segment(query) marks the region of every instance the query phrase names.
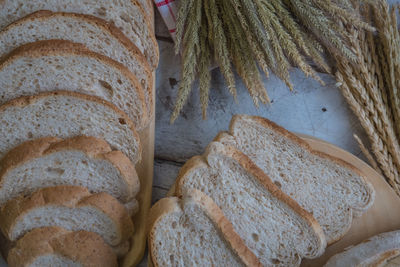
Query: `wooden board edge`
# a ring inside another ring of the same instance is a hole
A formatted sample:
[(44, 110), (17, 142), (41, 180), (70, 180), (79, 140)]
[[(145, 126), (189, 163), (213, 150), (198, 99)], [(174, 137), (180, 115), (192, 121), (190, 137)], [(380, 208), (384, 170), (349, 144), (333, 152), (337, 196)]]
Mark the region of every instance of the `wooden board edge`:
[(361, 217), (353, 218), (353, 222), (349, 231), (342, 239), (328, 247), (324, 255), (317, 259), (310, 260), (305, 258), (302, 262), (301, 267), (315, 267), (323, 266), (329, 258), (335, 254), (342, 252), (347, 247), (358, 244), (366, 239), (381, 233), (400, 229), (400, 199), (385, 180), (375, 170), (362, 160), (354, 155), (334, 145), (320, 139), (311, 136), (300, 134), (296, 134), (307, 142), (315, 150), (334, 156), (339, 157), (359, 169), (376, 190), (376, 197), (375, 202), (371, 208), (365, 213)]
[(151, 205), (152, 196), (153, 174), (154, 165), (155, 121), (155, 72), (153, 72), (153, 107), (152, 117), (149, 126), (139, 132), (140, 139), (142, 143), (142, 161), (137, 164), (136, 168), (141, 184), (141, 189), (136, 199), (139, 201), (139, 211), (133, 218), (135, 230), (134, 234), (131, 239), (131, 247), (127, 255), (122, 259), (121, 266), (126, 267), (136, 266), (142, 259), (146, 250), (147, 240), (147, 220)]

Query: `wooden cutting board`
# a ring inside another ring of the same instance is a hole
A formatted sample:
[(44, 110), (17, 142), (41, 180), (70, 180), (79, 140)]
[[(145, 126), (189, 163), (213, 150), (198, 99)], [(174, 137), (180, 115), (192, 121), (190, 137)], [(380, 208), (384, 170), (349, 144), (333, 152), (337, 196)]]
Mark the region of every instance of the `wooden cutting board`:
[(136, 266), (142, 260), (146, 247), (146, 232), (147, 218), (151, 205), (153, 178), (154, 154), (155, 128), (155, 73), (153, 73), (153, 114), (149, 126), (137, 133), (139, 133), (142, 146), (142, 160), (136, 166), (136, 170), (138, 174), (141, 186), (141, 189), (137, 197), (139, 204), (139, 211), (133, 218), (135, 230), (134, 234), (131, 240), (131, 248), (127, 255), (125, 256), (120, 265), (126, 267)]
[(313, 149), (317, 150), (342, 159), (360, 169), (364, 176), (373, 186), (376, 192), (374, 205), (361, 217), (354, 219), (350, 230), (341, 240), (329, 246), (323, 256), (317, 259), (311, 260), (303, 260), (301, 267), (322, 267), (332, 255), (342, 252), (346, 247), (357, 244), (368, 238), (381, 233), (396, 230), (400, 230), (400, 199), (382, 177), (367, 164), (355, 156), (333, 145), (309, 136), (299, 135), (310, 144)]

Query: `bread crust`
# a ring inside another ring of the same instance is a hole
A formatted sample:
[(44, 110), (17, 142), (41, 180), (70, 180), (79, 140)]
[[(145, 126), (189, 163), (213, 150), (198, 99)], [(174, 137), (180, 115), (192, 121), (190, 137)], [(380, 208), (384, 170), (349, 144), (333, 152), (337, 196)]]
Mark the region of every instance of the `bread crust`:
[(333, 256), (326, 262), (325, 267), (348, 266), (365, 266), (374, 267), (383, 266), (388, 261), (400, 255), (400, 231), (393, 231), (380, 234), (372, 237), (364, 241), (357, 245), (346, 248), (344, 251)]
[(150, 118), (148, 112), (143, 88), (138, 81), (135, 75), (126, 67), (122, 64), (108, 57), (91, 51), (82, 44), (64, 40), (45, 40), (23, 45), (17, 48), (4, 57), (2, 59), (0, 63), (0, 70), (5, 68), (20, 58), (26, 57), (33, 58), (39, 58), (45, 56), (74, 56), (91, 58), (99, 61), (111, 68), (115, 69), (118, 72), (123, 74), (130, 82), (133, 86), (131, 90), (135, 90), (137, 99), (138, 97), (142, 106), (138, 108), (143, 112), (140, 117), (141, 121), (135, 124), (137, 128), (145, 128), (149, 123)]
[(71, 232), (59, 227), (45, 227), (35, 229), (28, 233), (16, 243), (16, 246), (9, 252), (7, 259), (10, 267), (23, 266), (27, 266), (38, 257), (51, 254), (56, 254), (82, 264), (82, 266), (89, 267), (118, 267), (116, 256), (112, 250), (103, 240), (100, 236), (92, 232), (82, 231)]
[(119, 43), (127, 49), (132, 56), (138, 61), (139, 65), (143, 68), (147, 78), (147, 82), (149, 86), (145, 88), (146, 93), (146, 97), (147, 109), (150, 114), (152, 112), (153, 94), (153, 84), (152, 69), (149, 64), (147, 60), (137, 47), (130, 39), (125, 36), (123, 32), (119, 30), (116, 26), (100, 18), (90, 15), (73, 13), (61, 12), (54, 12), (45, 10), (41, 10), (28, 15), (12, 23), (0, 31), (0, 36), (6, 32), (23, 24), (30, 21), (37, 21), (35, 20), (44, 21), (53, 18), (58, 18), (65, 17), (74, 19), (78, 21), (83, 21), (90, 24), (94, 25), (99, 28), (104, 32), (106, 32), (111, 36), (115, 38)]
[(151, 55), (148, 55), (149, 60), (151, 65), (153, 68), (153, 69), (157, 68), (159, 60), (159, 49), (157, 41), (155, 37), (153, 24), (150, 21), (150, 19), (152, 19), (147, 16), (145, 11), (140, 3), (136, 0), (131, 0), (132, 4), (138, 7), (138, 8), (142, 14), (146, 23), (149, 34), (148, 38), (150, 38), (150, 40), (153, 46), (154, 55), (155, 59), (153, 60), (151, 59)]
[(105, 106), (112, 110), (122, 118), (128, 126), (135, 138), (138, 148), (138, 152), (136, 158), (132, 159), (133, 163), (137, 163), (141, 158), (141, 153), (142, 149), (139, 136), (135, 128), (134, 124), (131, 120), (126, 114), (111, 103), (102, 99), (98, 97), (79, 93), (75, 92), (65, 91), (59, 90), (61, 91), (45, 92), (41, 93), (31, 96), (25, 96), (14, 99), (0, 106), (0, 113), (9, 108), (16, 107), (25, 107), (34, 103), (42, 99), (49, 97), (61, 97), (65, 96), (72, 97), (82, 100), (93, 102), (104, 105)]
[[(324, 158), (329, 160), (343, 167), (344, 168), (349, 169), (358, 175), (362, 180), (368, 189), (370, 198), (368, 202), (366, 202), (365, 206), (356, 207), (352, 207), (352, 217), (357, 217), (370, 208), (373, 204), (375, 197), (375, 191), (373, 187), (365, 178), (359, 169), (349, 163), (325, 153), (314, 150), (311, 147), (308, 143), (296, 135), (290, 132), (284, 128), (269, 120), (265, 118), (257, 116), (243, 115), (234, 115), (231, 121), (228, 134), (235, 138), (234, 131), (235, 125), (240, 123), (241, 120), (248, 121), (252, 121), (260, 125), (265, 128), (268, 128), (290, 140), (305, 150), (309, 153), (318, 157)], [(335, 243), (343, 237), (347, 231), (344, 231), (342, 235), (334, 239), (329, 241), (328, 245)], [(220, 140), (223, 136), (223, 134), (216, 136), (215, 140)], [(351, 222), (348, 226), (348, 230), (351, 226)]]
[[(147, 33), (145, 36), (141, 35), (136, 35), (141, 41), (142, 42), (144, 46), (148, 43), (145, 39), (149, 39), (152, 47), (147, 50), (154, 51), (148, 55), (145, 55), (148, 60), (153, 68), (154, 69), (157, 67), (159, 59), (159, 53), (158, 44), (155, 37), (153, 28), (149, 18), (144, 10), (137, 0), (130, 0), (130, 2), (133, 6), (137, 7), (139, 12), (140, 12), (143, 19), (147, 26)], [(5, 0), (1, 0), (3, 1), (0, 1), (0, 7), (7, 4)], [(5, 27), (9, 25), (10, 24), (6, 25), (1, 25), (4, 27), (0, 27), (0, 29)], [(39, 11), (37, 10), (31, 10), (33, 11), (28, 13), (31, 13), (34, 11)], [(125, 35), (130, 35), (130, 34), (126, 32)], [(14, 20), (17, 20), (21, 18), (15, 19), (14, 17)], [(102, 17), (101, 14), (100, 17)]]
[(199, 169), (200, 168), (208, 168), (208, 155), (212, 153), (217, 153), (233, 159), (245, 170), (255, 178), (268, 192), (295, 212), (298, 216), (302, 218), (313, 231), (318, 242), (318, 251), (315, 252), (315, 255), (310, 255), (306, 257), (316, 257), (322, 255), (326, 247), (326, 242), (325, 235), (320, 225), (312, 215), (305, 210), (295, 201), (287, 195), (275, 185), (271, 179), (256, 165), (243, 153), (235, 148), (230, 146), (226, 146), (217, 142), (212, 142), (207, 148), (202, 157), (198, 156), (191, 159), (184, 165), (176, 180), (176, 188), (175, 195), (180, 196), (183, 192), (183, 186), (184, 180), (190, 173)]
[(94, 207), (112, 219), (118, 228), (120, 238), (110, 244), (114, 246), (122, 243), (128, 240), (133, 233), (133, 223), (124, 206), (111, 196), (105, 193), (91, 194), (86, 188), (77, 186), (58, 186), (40, 189), (27, 197), (21, 196), (6, 203), (0, 210), (0, 227), (3, 233), (8, 239), (13, 241), (11, 234), (17, 221), (32, 210), (45, 206), (60, 206), (68, 208), (76, 208), (88, 206)]
[(234, 136), (233, 131), (234, 125), (238, 120), (245, 119), (249, 119), (254, 121), (265, 127), (269, 128), (289, 139), (301, 147), (306, 150), (311, 154), (330, 160), (343, 167), (351, 170), (355, 173), (360, 176), (365, 183), (370, 189), (372, 194), (371, 199), (367, 206), (358, 208), (357, 209), (362, 211), (366, 211), (373, 204), (374, 196), (374, 189), (372, 185), (366, 180), (364, 176), (359, 169), (347, 162), (341, 159), (319, 151), (313, 150), (309, 144), (301, 138), (275, 123), (265, 118), (257, 116), (241, 115), (234, 115), (231, 122), (230, 127), (230, 134)]
[(150, 257), (149, 259), (153, 264), (155, 266), (160, 266), (157, 262), (155, 256), (155, 251), (152, 245), (155, 233), (155, 226), (163, 217), (170, 213), (180, 213), (184, 212), (181, 206), (183, 201), (193, 201), (201, 207), (230, 247), (246, 266), (262, 266), (258, 259), (247, 247), (244, 242), (234, 230), (232, 225), (219, 208), (210, 198), (200, 191), (194, 189), (184, 193), (180, 198), (174, 197), (165, 198), (158, 201), (152, 208), (150, 213), (149, 226), (150, 231), (148, 237)]
[[(140, 183), (133, 163), (120, 151), (113, 151), (109, 145), (105, 140), (99, 138), (86, 136), (79, 136), (67, 139), (62, 139), (54, 137), (46, 137), (25, 142), (15, 148), (6, 154), (0, 162), (0, 189), (4, 181), (3, 179), (7, 174), (8, 172), (32, 160), (49, 155), (53, 153), (70, 150), (76, 150), (86, 154), (90, 158), (107, 160), (113, 164), (115, 168), (119, 171), (127, 186), (129, 192), (129, 196), (133, 197), (140, 191)], [(125, 199), (127, 202), (129, 199)]]

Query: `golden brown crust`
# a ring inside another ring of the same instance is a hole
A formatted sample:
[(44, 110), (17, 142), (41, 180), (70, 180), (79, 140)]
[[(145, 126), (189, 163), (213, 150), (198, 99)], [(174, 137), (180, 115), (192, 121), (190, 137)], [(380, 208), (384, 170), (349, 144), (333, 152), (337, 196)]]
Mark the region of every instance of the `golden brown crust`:
[(122, 64), (110, 58), (87, 49), (83, 44), (76, 43), (64, 40), (44, 40), (23, 45), (17, 48), (4, 57), (0, 63), (0, 69), (3, 69), (20, 58), (26, 57), (33, 58), (47, 56), (75, 56), (92, 58), (101, 62), (109, 67), (114, 69), (128, 79), (132, 85), (132, 90), (136, 91), (136, 97), (140, 100), (141, 106), (139, 109), (144, 113), (140, 117), (141, 121), (136, 124), (137, 127), (143, 128), (149, 124), (149, 117), (143, 88), (138, 81), (135, 75), (126, 67)]
[(120, 151), (113, 151), (109, 145), (105, 140), (99, 138), (86, 136), (79, 136), (63, 140), (55, 137), (46, 137), (25, 142), (15, 148), (6, 154), (0, 162), (0, 188), (3, 181), (3, 177), (11, 170), (21, 165), (34, 159), (42, 157), (65, 150), (76, 150), (86, 154), (88, 157), (106, 160), (113, 164), (116, 169), (118, 170), (126, 183), (129, 190), (129, 196), (134, 197), (140, 189), (140, 183), (133, 163)]
[(213, 142), (220, 142), (220, 140), (231, 137), (234, 137), (228, 132), (226, 131), (222, 131), (217, 134), (217, 135), (213, 140)]
[(45, 206), (60, 206), (70, 208), (76, 208), (88, 206), (94, 207), (111, 218), (119, 229), (121, 234), (120, 239), (115, 241), (112, 245), (117, 245), (128, 240), (133, 233), (133, 224), (124, 206), (111, 196), (105, 193), (91, 194), (86, 188), (77, 186), (58, 186), (40, 189), (27, 197), (21, 196), (6, 203), (0, 210), (0, 227), (3, 233), (8, 239), (12, 240), (11, 235), (13, 228), (18, 220), (34, 209)]
[[(244, 242), (234, 230), (232, 225), (219, 208), (211, 199), (201, 192), (197, 190), (190, 190), (183, 195), (184, 201), (189, 198), (196, 202), (204, 211), (210, 219), (234, 252), (243, 262), (247, 266), (261, 266), (261, 265), (257, 258), (246, 246)], [(149, 260), (155, 267), (159, 266), (154, 255), (155, 253), (152, 241), (154, 240), (155, 231), (154, 227), (162, 217), (170, 213), (180, 213), (184, 212), (181, 207), (181, 199), (176, 197), (170, 197), (159, 200), (152, 208), (149, 219), (149, 226), (150, 231), (148, 236), (149, 250), (150, 255)]]
[(94, 194), (85, 198), (80, 201), (79, 206), (93, 206), (99, 209), (104, 213), (108, 215), (109, 217), (114, 219), (115, 223), (119, 226), (121, 235), (121, 240), (118, 244), (122, 243), (128, 240), (133, 234), (134, 230), (134, 226), (132, 221), (126, 209), (120, 202), (110, 195), (106, 193), (102, 192), (100, 193)]
[[(151, 64), (153, 68), (154, 69), (155, 69), (158, 63), (159, 58), (158, 45), (156, 41), (153, 28), (151, 23), (150, 22), (148, 17), (147, 17), (145, 12), (141, 6), (137, 1), (138, 0), (131, 0), (131, 3), (138, 8), (139, 12), (141, 13), (143, 18), (145, 22), (148, 27), (148, 34), (145, 36), (138, 35), (137, 37), (141, 39), (141, 41), (144, 45), (147, 43), (146, 40), (147, 38), (150, 39), (150, 43), (152, 44), (152, 47), (149, 47), (149, 50), (153, 51), (155, 53), (150, 53), (150, 55), (146, 55), (146, 56), (148, 60)], [(0, 6), (5, 3), (3, 3), (2, 4), (0, 0), (0, 5)]]
[(155, 232), (154, 227), (162, 217), (170, 213), (178, 213), (182, 212), (180, 205), (179, 199), (175, 197), (170, 197), (168, 198), (164, 198), (156, 202), (151, 208), (149, 213), (148, 222), (148, 236), (149, 256), (149, 261), (153, 262), (154, 267), (158, 267), (157, 261), (155, 259), (155, 249), (153, 246), (152, 240), (154, 240)]
[(139, 136), (132, 121), (126, 114), (111, 103), (102, 99), (98, 97), (79, 93), (75, 92), (65, 91), (54, 91), (52, 92), (47, 92), (41, 93), (31, 96), (25, 96), (14, 99), (0, 106), (0, 113), (7, 109), (11, 107), (24, 107), (32, 104), (42, 99), (49, 97), (56, 97), (65, 96), (72, 97), (87, 101), (98, 103), (103, 105), (111, 109), (123, 119), (130, 129), (135, 138), (136, 142), (138, 145), (138, 150), (137, 157), (133, 161), (133, 163), (140, 161), (141, 155), (141, 150), (142, 150)]
[(193, 189), (185, 192), (184, 196), (188, 196), (192, 199), (196, 201), (203, 209), (208, 216), (214, 223), (214, 224), (235, 253), (243, 262), (247, 266), (262, 266), (258, 259), (254, 254), (245, 244), (245, 243), (235, 231), (233, 226), (231, 222), (226, 218), (222, 211), (211, 198), (206, 195), (200, 191)]
[(14, 248), (10, 252), (7, 259), (10, 267), (25, 266), (40, 256), (52, 254), (61, 256), (81, 264), (86, 267), (118, 267), (116, 256), (112, 250), (103, 240), (99, 235), (91, 232), (81, 231), (71, 232), (59, 227), (45, 227), (32, 230), (19, 240)]
[(154, 20), (154, 11), (153, 4), (152, 0), (144, 0), (145, 2), (145, 6), (142, 5), (140, 1), (139, 4), (146, 13), (146, 16), (150, 22), (151, 21)]
[(55, 137), (45, 137), (34, 140), (25, 142), (11, 150), (0, 160), (0, 186), (2, 182), (2, 178), (9, 170), (14, 168), (20, 164), (28, 161), (33, 158), (42, 156), (49, 148), (51, 144), (56, 143), (62, 141), (62, 139)]
[[(147, 56), (153, 69), (157, 68), (157, 67), (159, 60), (159, 50), (157, 41), (155, 37), (153, 24), (150, 22), (150, 18), (146, 15), (146, 13), (143, 8), (137, 0), (131, 0), (132, 3), (139, 9), (143, 16), (145, 20), (149, 34), (148, 39), (149, 37), (152, 44), (152, 47), (148, 49), (153, 49), (154, 55), (148, 55)], [(154, 60), (150, 57), (154, 56)]]
[(371, 267), (379, 267), (384, 266), (385, 263), (390, 260), (400, 255), (400, 249), (392, 249), (394, 250), (387, 251), (377, 256), (375, 260), (368, 266)]
[(134, 165), (133, 164), (125, 154), (120, 151), (113, 151), (104, 154), (100, 154), (97, 156), (108, 161), (112, 163), (119, 171), (124, 178), (125, 176), (125, 181), (127, 182), (128, 186), (130, 189), (130, 195), (133, 197), (137, 195), (137, 194), (140, 190), (140, 181), (138, 176)]
[(119, 30), (116, 26), (100, 18), (90, 15), (73, 13), (59, 12), (55, 12), (44, 10), (41, 11), (38, 11), (28, 15), (25, 17), (20, 19), (9, 25), (0, 31), (0, 35), (5, 32), (20, 25), (23, 25), (25, 22), (37, 20), (45, 21), (43, 20), (59, 17), (66, 17), (84, 21), (86, 23), (92, 24), (106, 32), (111, 36), (115, 38), (119, 43), (127, 49), (132, 56), (132, 57), (136, 59), (138, 63), (143, 69), (146, 75), (147, 79), (148, 86), (145, 88), (146, 92), (146, 101), (148, 104), (147, 109), (150, 114), (153, 111), (149, 108), (152, 107), (153, 97), (153, 86), (152, 69), (149, 64), (147, 60), (137, 47), (130, 39), (125, 36), (123, 32)]
[[(313, 150), (308, 143), (296, 135), (290, 132), (284, 128), (269, 120), (265, 118), (257, 116), (243, 115), (234, 115), (231, 121), (230, 126), (230, 134), (234, 137), (234, 132), (235, 124), (242, 120), (251, 120), (257, 123), (266, 128), (269, 128), (287, 138), (309, 152), (309, 153), (317, 156), (323, 158), (327, 159), (345, 168), (349, 169), (358, 175), (371, 190), (371, 191), (375, 191), (372, 186), (365, 178), (359, 169), (347, 162), (346, 162), (339, 158), (329, 155), (325, 153)], [(368, 210), (368, 203), (366, 207), (358, 207), (355, 209), (362, 211)]]
[(203, 157), (197, 156), (189, 160), (182, 168), (181, 172), (179, 172), (176, 182), (176, 195), (179, 196), (182, 194), (183, 186), (185, 177), (194, 171), (207, 168), (207, 158), (210, 152), (211, 154), (210, 147), (214, 144), (220, 144), (213, 153), (221, 154), (234, 160), (245, 170), (250, 174), (273, 196), (285, 204), (296, 213), (303, 218), (310, 228), (312, 228), (319, 242), (319, 250), (315, 256), (321, 255), (325, 249), (326, 245), (325, 235), (320, 225), (312, 215), (305, 210), (295, 201), (287, 195), (275, 185), (271, 179), (256, 165), (244, 154), (235, 148), (229, 146), (225, 146), (218, 142), (214, 142), (209, 145)]

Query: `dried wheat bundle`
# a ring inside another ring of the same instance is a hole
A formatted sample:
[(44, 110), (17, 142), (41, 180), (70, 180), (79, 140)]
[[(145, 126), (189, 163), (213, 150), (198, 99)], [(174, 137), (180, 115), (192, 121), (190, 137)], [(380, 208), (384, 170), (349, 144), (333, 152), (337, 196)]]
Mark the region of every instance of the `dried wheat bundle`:
[(359, 119), (369, 138), (372, 155), (358, 137), (356, 138), (362, 150), (374, 168), (385, 176), (387, 181), (400, 196), (400, 92), (400, 38), (397, 24), (396, 7), (389, 8), (386, 0), (379, 0), (374, 3), (365, 4), (360, 7), (360, 11), (370, 24), (376, 27), (377, 33), (359, 31), (353, 27), (349, 26), (348, 31), (351, 36), (350, 42), (357, 59), (352, 63), (346, 57), (335, 55), (337, 70), (336, 77), (341, 91), (350, 106)]
[(195, 79), (199, 78), (200, 95), (203, 115), (205, 119), (207, 110), (210, 82), (209, 66), (212, 61), (217, 63), (226, 81), (229, 90), (236, 99), (235, 79), (233, 69), (234, 67), (247, 87), (256, 107), (260, 102), (266, 103), (270, 101), (261, 79), (259, 68), (267, 77), (270, 71), (285, 82), (289, 88), (293, 88), (288, 71), (292, 67), (298, 67), (307, 75), (321, 82), (314, 67), (309, 64), (307, 60), (312, 60), (321, 69), (330, 73), (330, 68), (323, 58), (324, 46), (329, 47), (332, 53), (354, 60), (356, 56), (347, 44), (348, 34), (340, 22), (350, 23), (358, 28), (372, 29), (355, 15), (351, 0), (182, 0), (179, 9), (177, 19), (177, 36), (176, 51), (182, 51), (183, 58), (182, 75), (179, 87), (175, 108), (171, 118), (171, 123), (177, 118), (187, 99)]

